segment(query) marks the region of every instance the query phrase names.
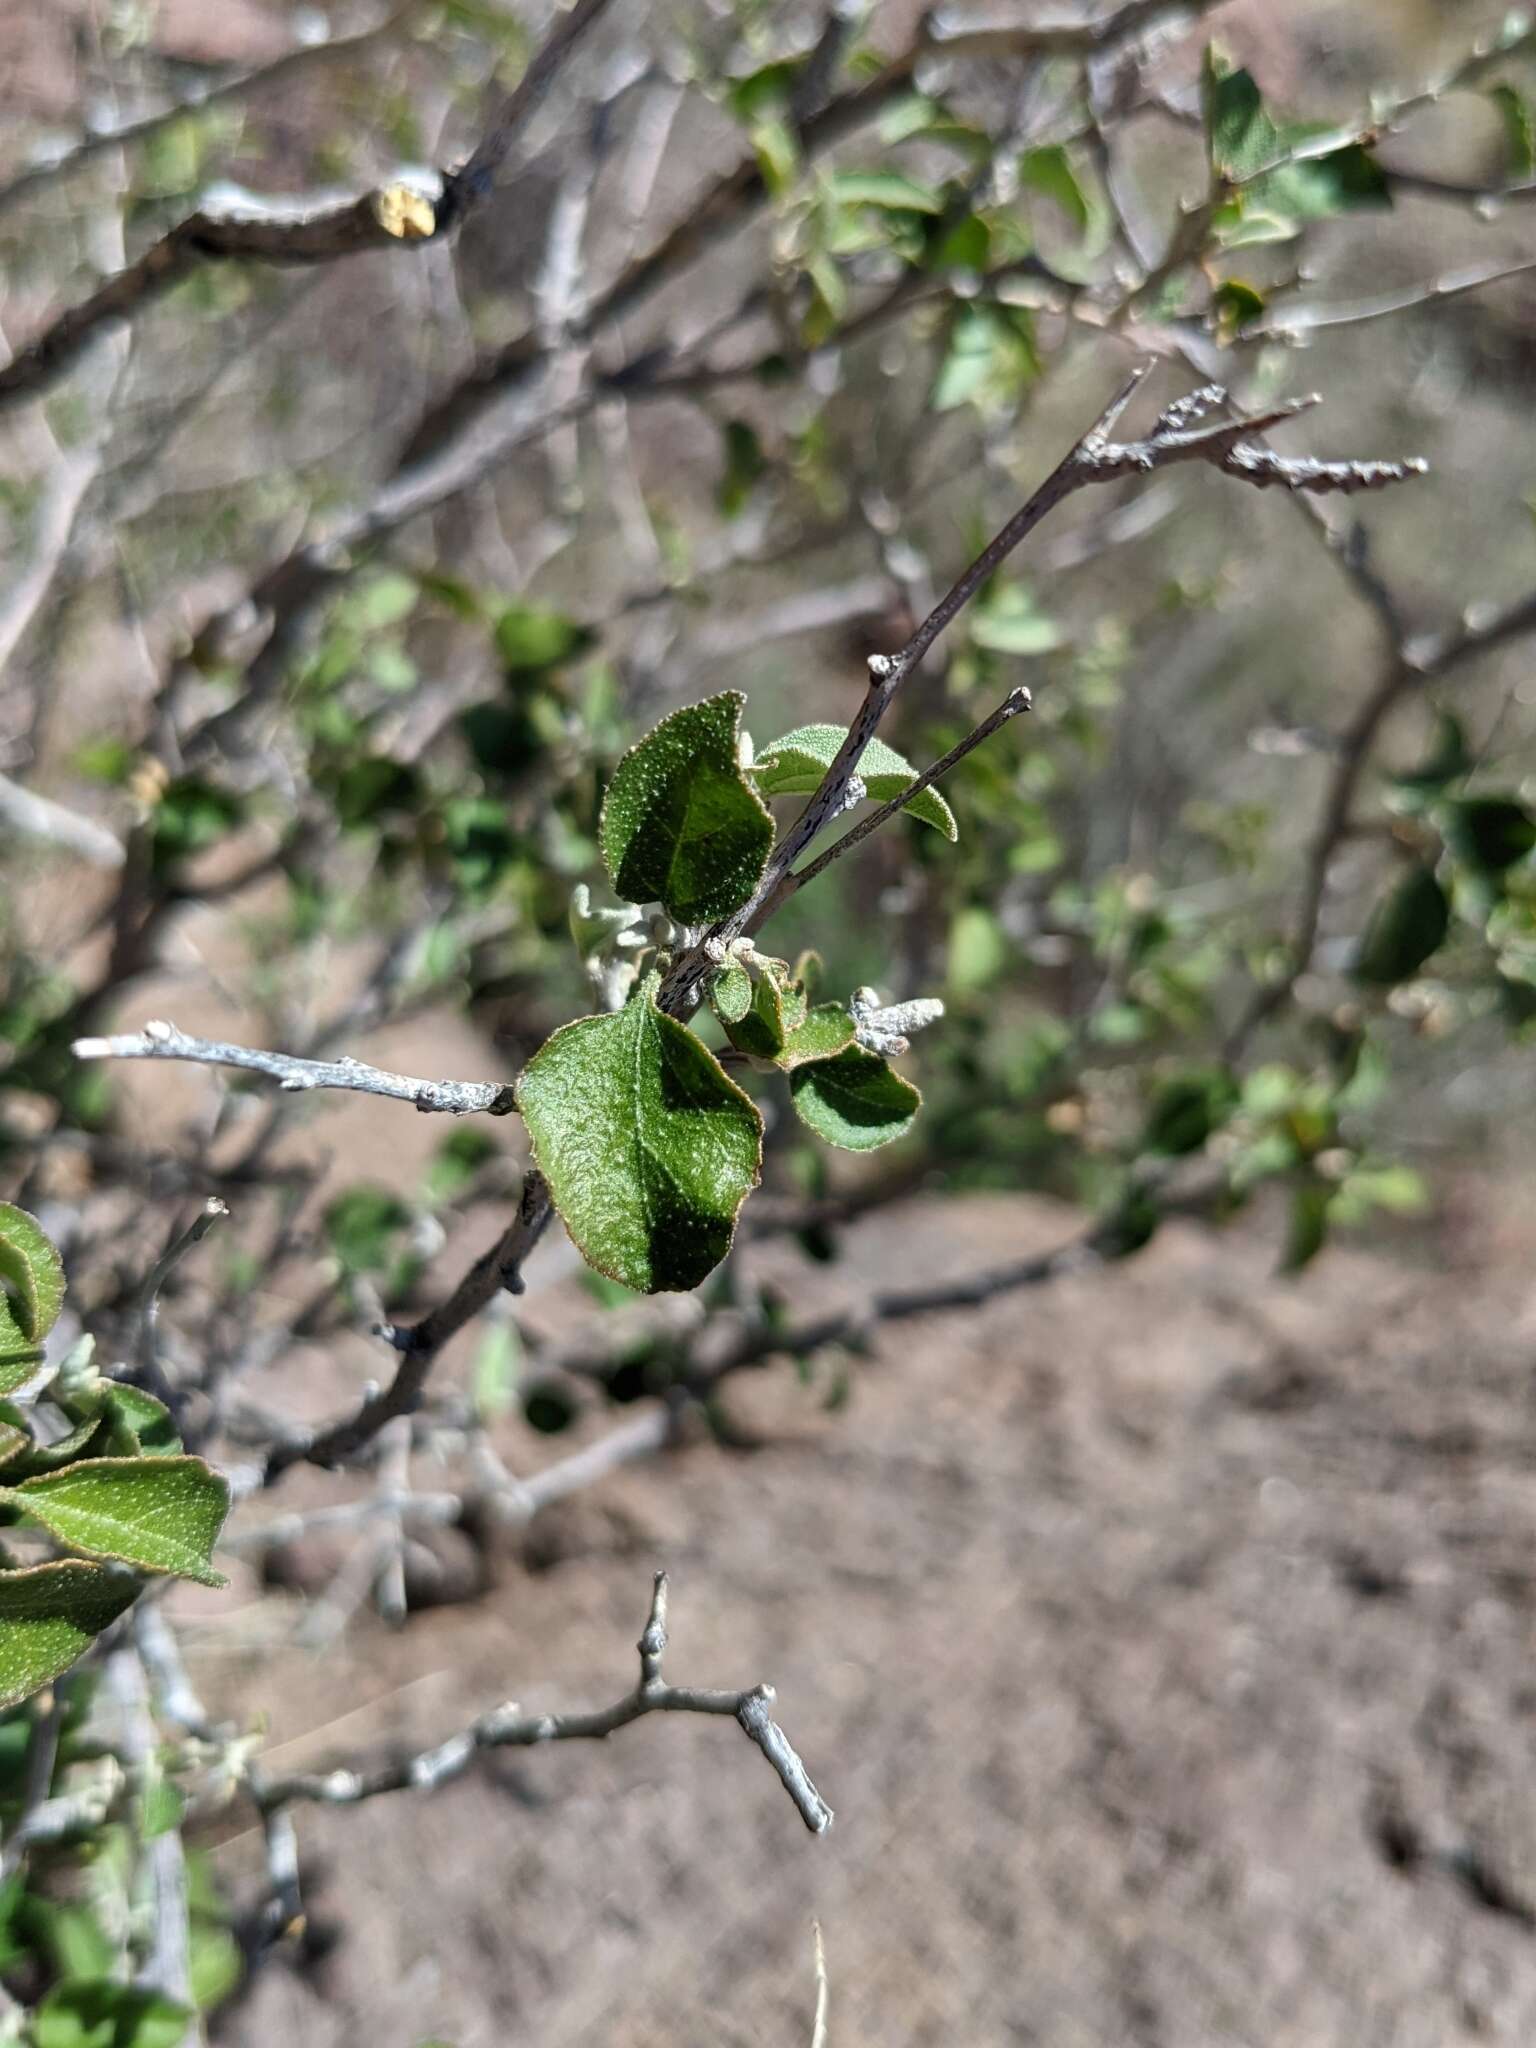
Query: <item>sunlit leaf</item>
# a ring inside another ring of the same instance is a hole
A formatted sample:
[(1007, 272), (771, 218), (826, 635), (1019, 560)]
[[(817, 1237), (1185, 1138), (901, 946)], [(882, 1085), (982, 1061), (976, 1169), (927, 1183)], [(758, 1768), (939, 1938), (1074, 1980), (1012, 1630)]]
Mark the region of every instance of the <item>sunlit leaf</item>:
[(556, 1207), (584, 1257), (599, 1271), (642, 1292), (688, 1290), (698, 1285), (729, 1249), (740, 1205), (759, 1177), (762, 1127), (759, 1112), (692, 1032), (655, 1008), (653, 975), (620, 1013), (582, 1019), (556, 1032), (536, 1054), (517, 1083), (518, 1100), (540, 1169), (548, 1181)]
[(892, 1069), (883, 1057), (852, 1046), (834, 1059), (799, 1065), (790, 1076), (791, 1098), (798, 1117), (821, 1138), (842, 1150), (865, 1151), (876, 1149), (905, 1135), (922, 1103), (920, 1092)]
[(85, 1460), (0, 1490), (0, 1499), (37, 1520), (67, 1547), (149, 1571), (185, 1577), (213, 1587), (226, 1583), (211, 1564), (212, 1550), (229, 1508), (229, 1484), (199, 1459), (187, 1457), (122, 1457)]
[(140, 1584), (131, 1574), (83, 1561), (67, 1560), (18, 1570), (0, 1571), (0, 1706), (7, 1707), (24, 1700), (73, 1664), (92, 1640), (134, 1601)]
[[(808, 794), (818, 788), (848, 735), (845, 728), (830, 724), (814, 724), (795, 729), (766, 745), (750, 772), (762, 795)], [(877, 738), (867, 744), (857, 771), (871, 799), (883, 803), (894, 799), (916, 779), (916, 771), (901, 755)], [(952, 842), (958, 835), (952, 810), (932, 787), (919, 792), (905, 808), (915, 817), (941, 831)]]
[(726, 915), (747, 900), (761, 877), (773, 840), (773, 820), (739, 766), (738, 733), (743, 696), (729, 691), (671, 714), (642, 738), (619, 762), (606, 794), (600, 828), (602, 854), (616, 889), (625, 900), (637, 903), (657, 901), (682, 924), (697, 925)]

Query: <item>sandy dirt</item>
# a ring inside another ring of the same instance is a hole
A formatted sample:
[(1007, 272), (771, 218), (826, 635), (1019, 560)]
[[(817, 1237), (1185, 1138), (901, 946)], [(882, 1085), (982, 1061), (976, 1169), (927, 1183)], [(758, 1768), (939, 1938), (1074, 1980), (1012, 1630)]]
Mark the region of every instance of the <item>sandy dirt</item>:
[[(809, 1837), (763, 1763), (728, 1722), (657, 1718), (610, 1741), (499, 1758), (443, 1792), (301, 1817), (320, 1961), (272, 1965), (220, 2031), (230, 2044), (391, 2042), (776, 2043), (809, 2039), (812, 1917), (826, 1930), (836, 2043), (1036, 2042), (1054, 2048), (1316, 2048), (1327, 2042), (1414, 2048), (1536, 2039), (1536, 1804), (1531, 1771), (1536, 1482), (1529, 1357), (1536, 1305), (1527, 1259), (1436, 1271), (1332, 1251), (1303, 1286), (1272, 1279), (1273, 1242), (1247, 1225), (1237, 1236), (1173, 1227), (1135, 1263), (907, 1329), (858, 1366), (851, 1406), (832, 1414), (783, 1367), (737, 1386), (735, 1415), (762, 1438), (748, 1454), (698, 1446), (613, 1478), (545, 1523), (536, 1555), (477, 1602), (423, 1614), (397, 1635), (366, 1621), (321, 1659), (274, 1643), (240, 1653), (240, 1609), (193, 1632), (201, 1676), (224, 1705), (267, 1715), (277, 1766), (383, 1753), (434, 1739), (510, 1693), (529, 1706), (599, 1705), (627, 1687), (653, 1564), (674, 1573), (673, 1678), (704, 1683), (776, 1682), (784, 1722), (839, 1816), (830, 1837)], [(918, 1204), (851, 1234), (846, 1261), (826, 1275), (761, 1251), (807, 1306), (890, 1276), (949, 1273), (1057, 1240), (1073, 1220), (1045, 1203), (971, 1198)], [(253, 1838), (219, 1850), (231, 1879), (255, 1873)]]

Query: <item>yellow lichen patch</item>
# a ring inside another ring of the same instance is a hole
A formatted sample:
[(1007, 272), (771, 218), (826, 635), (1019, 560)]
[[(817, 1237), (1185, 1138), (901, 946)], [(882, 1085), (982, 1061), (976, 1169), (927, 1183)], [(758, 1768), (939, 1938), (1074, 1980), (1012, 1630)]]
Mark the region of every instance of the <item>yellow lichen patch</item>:
[(374, 196), (374, 212), (381, 228), (393, 238), (409, 240), (430, 238), (436, 231), (436, 214), (432, 203), (425, 195), (404, 185), (396, 184), (383, 189)]

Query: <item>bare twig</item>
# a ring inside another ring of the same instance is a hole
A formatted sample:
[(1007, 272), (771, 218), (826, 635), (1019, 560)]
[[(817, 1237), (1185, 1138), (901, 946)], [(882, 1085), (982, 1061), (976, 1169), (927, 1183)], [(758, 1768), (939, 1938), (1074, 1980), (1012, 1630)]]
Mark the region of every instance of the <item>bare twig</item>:
[(821, 1925), (819, 1921), (813, 1921), (813, 1945), (814, 1965), (817, 1993), (810, 2048), (826, 2048), (829, 1996), (829, 1984)]
[[(107, 827), (48, 798), (27, 789), (0, 774), (0, 826), (23, 837), (54, 845), (99, 867), (113, 869), (122, 868), (125, 858), (124, 844)], [(0, 621), (0, 640), (5, 631)]]
[(1117, 443), (1109, 437), (1152, 365), (1141, 364), (1085, 434), (968, 567), (895, 656), (870, 656), (868, 687), (841, 748), (805, 809), (773, 852), (757, 890), (740, 909), (713, 925), (670, 971), (657, 1000), (675, 1015), (691, 1010), (723, 944), (759, 926), (769, 907), (781, 900), (783, 884), (794, 863), (827, 822), (839, 814), (863, 753), (901, 688), (935, 642), (1020, 543), (1058, 505), (1079, 489), (1125, 476), (1143, 476), (1179, 462), (1202, 461), (1254, 485), (1311, 493), (1351, 493), (1378, 488), (1423, 472), (1423, 462), (1332, 462), (1279, 455), (1255, 438), (1317, 401), (1306, 397), (1213, 423), (1202, 416), (1226, 399), (1218, 386), (1200, 392), (1195, 411), (1181, 401), (1159, 419), (1152, 434), (1137, 442)]
[(657, 1572), (649, 1617), (639, 1642), (640, 1676), (636, 1686), (608, 1708), (559, 1714), (522, 1714), (513, 1702), (490, 1711), (440, 1745), (403, 1760), (292, 1776), (263, 1783), (257, 1799), (267, 1814), (305, 1800), (339, 1807), (405, 1789), (432, 1789), (461, 1775), (481, 1751), (504, 1747), (531, 1747), (562, 1740), (600, 1740), (654, 1712), (694, 1713), (734, 1718), (771, 1764), (809, 1831), (820, 1835), (830, 1828), (834, 1814), (813, 1785), (798, 1755), (772, 1717), (774, 1689), (764, 1684), (740, 1692), (671, 1686), (660, 1675), (666, 1644), (667, 1574)]
[(123, 1376), (147, 1387), (162, 1400), (174, 1395), (159, 1361), (158, 1325), (160, 1294), (165, 1282), (180, 1260), (199, 1243), (219, 1220), (230, 1215), (228, 1205), (220, 1196), (209, 1196), (195, 1220), (175, 1238), (152, 1269), (144, 1285), (139, 1306), (138, 1356), (133, 1372)]
[(151, 1020), (140, 1033), (75, 1040), (72, 1050), (79, 1059), (162, 1059), (230, 1067), (263, 1074), (277, 1081), (284, 1092), (305, 1092), (321, 1089), (354, 1091), (409, 1102), (420, 1112), (508, 1114), (516, 1107), (511, 1084), (428, 1080), (383, 1070), (349, 1056), (328, 1062), (193, 1037), (164, 1020)]

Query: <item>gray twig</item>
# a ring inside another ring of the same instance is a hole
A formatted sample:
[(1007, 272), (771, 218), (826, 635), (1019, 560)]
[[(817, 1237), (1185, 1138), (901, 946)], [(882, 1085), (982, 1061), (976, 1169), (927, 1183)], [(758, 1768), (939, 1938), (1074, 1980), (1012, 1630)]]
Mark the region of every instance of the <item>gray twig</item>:
[(813, 1784), (800, 1757), (772, 1717), (773, 1689), (765, 1684), (739, 1691), (674, 1686), (664, 1681), (661, 1667), (666, 1646), (667, 1574), (657, 1572), (648, 1620), (639, 1642), (640, 1676), (635, 1687), (607, 1708), (558, 1714), (523, 1714), (514, 1702), (494, 1709), (442, 1743), (405, 1759), (293, 1776), (263, 1783), (255, 1797), (267, 1815), (304, 1800), (339, 1807), (405, 1789), (432, 1789), (461, 1775), (481, 1751), (506, 1747), (532, 1747), (563, 1740), (601, 1740), (650, 1713), (691, 1713), (732, 1717), (768, 1759), (809, 1831), (821, 1835), (831, 1826), (834, 1814)]
[(421, 1112), (509, 1114), (516, 1106), (511, 1084), (428, 1080), (383, 1070), (349, 1056), (333, 1061), (316, 1060), (194, 1037), (165, 1020), (151, 1020), (140, 1033), (75, 1040), (72, 1050), (78, 1059), (164, 1059), (230, 1067), (263, 1074), (277, 1081), (285, 1092), (305, 1092), (318, 1089), (350, 1090), (410, 1102)]

